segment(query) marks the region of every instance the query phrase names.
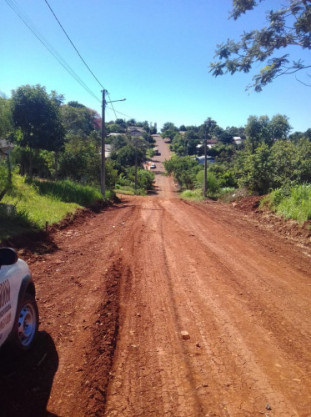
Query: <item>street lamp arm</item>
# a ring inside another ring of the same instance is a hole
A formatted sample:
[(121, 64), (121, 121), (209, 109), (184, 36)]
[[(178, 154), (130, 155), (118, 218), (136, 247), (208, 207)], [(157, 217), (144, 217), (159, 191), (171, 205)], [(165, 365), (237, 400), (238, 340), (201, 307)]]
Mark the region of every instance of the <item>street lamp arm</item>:
[(117, 102), (126, 101), (126, 98), (124, 98), (122, 99), (110, 101), (106, 101), (106, 103), (112, 103)]

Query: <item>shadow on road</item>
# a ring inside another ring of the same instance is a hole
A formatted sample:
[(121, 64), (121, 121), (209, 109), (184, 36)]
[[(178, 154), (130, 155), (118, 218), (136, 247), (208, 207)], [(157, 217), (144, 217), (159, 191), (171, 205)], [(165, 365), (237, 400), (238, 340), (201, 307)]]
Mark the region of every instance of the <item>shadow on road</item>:
[(49, 334), (40, 331), (35, 346), (31, 351), (19, 356), (13, 355), (8, 346), (4, 346), (0, 351), (0, 417), (42, 417), (51, 416), (58, 417), (54, 414), (50, 414), (46, 410), (53, 382), (54, 376), (58, 368), (58, 355), (53, 341)]
[(42, 254), (51, 253), (55, 252), (58, 248), (54, 241), (52, 236), (48, 232), (41, 230), (43, 231), (30, 232), (26, 233), (6, 239), (2, 241), (2, 246), (6, 246), (13, 247), (17, 250), (22, 250), (24, 254), (28, 253), (30, 255), (34, 253)]

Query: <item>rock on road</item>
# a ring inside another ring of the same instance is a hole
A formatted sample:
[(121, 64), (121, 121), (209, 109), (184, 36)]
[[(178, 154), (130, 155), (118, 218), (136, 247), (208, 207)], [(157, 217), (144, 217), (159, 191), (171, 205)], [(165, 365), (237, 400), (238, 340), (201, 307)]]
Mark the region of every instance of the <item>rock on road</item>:
[[(47, 407), (51, 416), (183, 417), (228, 416), (311, 417), (311, 293), (310, 250), (296, 245), (259, 225), (230, 206), (213, 202), (201, 203), (187, 203), (178, 198), (171, 180), (163, 175), (163, 160), (169, 157), (168, 146), (158, 137), (158, 146), (162, 156), (155, 157), (157, 194), (146, 197), (122, 197), (121, 203), (55, 233), (53, 237), (57, 250), (32, 259), (42, 323), (40, 327), (52, 338), (58, 357), (58, 368), (52, 379)], [(38, 369), (49, 359), (45, 356)]]

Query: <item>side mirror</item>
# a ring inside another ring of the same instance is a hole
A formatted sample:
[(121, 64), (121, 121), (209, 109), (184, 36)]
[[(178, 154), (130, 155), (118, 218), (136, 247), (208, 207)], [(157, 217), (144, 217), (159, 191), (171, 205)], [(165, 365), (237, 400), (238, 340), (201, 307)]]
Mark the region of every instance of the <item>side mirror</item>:
[(11, 248), (0, 248), (0, 266), (5, 265), (11, 265), (17, 262), (18, 258), (17, 254), (15, 250)]

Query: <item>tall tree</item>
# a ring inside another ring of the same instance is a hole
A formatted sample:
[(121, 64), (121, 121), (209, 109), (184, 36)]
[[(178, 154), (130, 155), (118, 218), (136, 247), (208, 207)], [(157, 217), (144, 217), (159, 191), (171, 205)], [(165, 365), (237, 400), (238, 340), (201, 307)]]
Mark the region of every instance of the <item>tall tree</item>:
[(60, 119), (59, 106), (55, 99), (55, 91), (50, 97), (43, 86), (38, 85), (34, 86), (26, 85), (20, 87), (12, 93), (12, 116), (15, 127), (20, 129), (22, 133), (19, 143), (23, 147), (27, 146), (33, 149), (43, 149), (51, 151), (57, 151), (62, 148), (64, 141), (64, 130)]
[[(266, 15), (267, 25), (261, 29), (244, 32), (239, 41), (230, 40), (217, 46), (216, 55), (219, 60), (210, 64), (210, 71), (215, 77), (227, 73), (233, 74), (238, 71), (248, 73), (255, 63), (263, 63), (260, 72), (253, 77), (253, 82), (249, 87), (254, 88), (257, 92), (261, 91), (263, 87), (281, 75), (292, 74), (305, 70), (311, 67), (311, 62), (305, 62), (301, 60), (291, 60), (289, 53), (277, 53), (281, 50), (288, 50), (288, 47), (292, 46), (307, 50), (311, 50), (311, 7), (310, 0), (279, 0), (279, 8), (268, 11)], [(254, 9), (257, 5), (265, 0), (233, 0), (233, 9), (231, 17), (235, 19), (239, 18), (243, 14)]]
[(270, 127), (271, 135), (274, 140), (286, 139), (288, 136), (289, 132), (291, 129), (287, 116), (279, 114), (273, 116), (270, 122)]
[(177, 127), (172, 123), (170, 122), (165, 122), (162, 128), (161, 135), (164, 138), (168, 138), (172, 141), (174, 137), (178, 131)]
[(260, 144), (265, 143), (271, 146), (272, 142), (270, 127), (270, 121), (268, 116), (259, 116), (261, 117), (253, 116), (249, 116), (245, 129), (245, 133), (247, 138), (246, 142), (250, 149), (253, 154), (255, 150)]

